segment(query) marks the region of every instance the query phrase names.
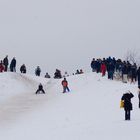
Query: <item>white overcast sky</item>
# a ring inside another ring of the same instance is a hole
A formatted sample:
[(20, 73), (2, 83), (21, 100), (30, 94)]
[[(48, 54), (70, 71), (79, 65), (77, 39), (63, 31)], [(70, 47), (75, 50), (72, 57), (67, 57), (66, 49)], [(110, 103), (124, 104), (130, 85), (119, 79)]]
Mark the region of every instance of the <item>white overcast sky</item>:
[(34, 71), (35, 67), (38, 65), (44, 70), (42, 71), (54, 72), (56, 68), (65, 70), (70, 71), (74, 71), (81, 68), (86, 69), (90, 64), (91, 59), (93, 58), (113, 56), (122, 58), (128, 50), (133, 50), (140, 51), (140, 0), (0, 0), (0, 59), (3, 59), (8, 53), (10, 61), (13, 56), (17, 57), (16, 58), (19, 66), (24, 62), (30, 70)]

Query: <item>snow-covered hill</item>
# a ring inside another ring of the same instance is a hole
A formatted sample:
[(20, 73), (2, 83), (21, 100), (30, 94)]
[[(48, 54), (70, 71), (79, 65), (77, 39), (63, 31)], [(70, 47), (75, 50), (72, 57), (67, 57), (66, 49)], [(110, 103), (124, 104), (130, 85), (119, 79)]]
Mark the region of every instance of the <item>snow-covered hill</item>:
[[(61, 80), (50, 79), (49, 80), (42, 78), (29, 75), (24, 75), (13, 73), (2, 73), (0, 76), (0, 81), (2, 81), (0, 84), (1, 91), (0, 92), (0, 96), (3, 100), (0, 100), (1, 105), (0, 108), (0, 138), (3, 140), (71, 140), (119, 140), (133, 140), (131, 139), (137, 140), (139, 139), (140, 119), (140, 110), (138, 109), (137, 84), (124, 84), (119, 81), (111, 81), (104, 77), (95, 73), (90, 73), (68, 77), (67, 79), (69, 83), (70, 92), (65, 94), (62, 93)], [(132, 91), (135, 97), (132, 100), (134, 110), (132, 112), (131, 121), (124, 121), (124, 110), (119, 108), (119, 104), (122, 94), (128, 90)], [(35, 91), (39, 82), (43, 83), (46, 94), (35, 95)]]

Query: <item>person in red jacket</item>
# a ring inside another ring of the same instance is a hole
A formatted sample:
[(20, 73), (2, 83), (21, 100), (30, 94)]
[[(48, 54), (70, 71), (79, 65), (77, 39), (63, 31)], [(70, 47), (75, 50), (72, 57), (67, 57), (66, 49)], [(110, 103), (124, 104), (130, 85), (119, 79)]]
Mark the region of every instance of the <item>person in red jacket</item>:
[(65, 77), (64, 80), (62, 82), (63, 89), (63, 93), (66, 93), (66, 89), (68, 92), (70, 91), (68, 87), (68, 83)]
[(102, 63), (101, 66), (101, 70), (102, 76), (105, 76), (106, 70), (107, 69), (105, 63)]
[(2, 60), (0, 63), (0, 72), (3, 72), (5, 70)]

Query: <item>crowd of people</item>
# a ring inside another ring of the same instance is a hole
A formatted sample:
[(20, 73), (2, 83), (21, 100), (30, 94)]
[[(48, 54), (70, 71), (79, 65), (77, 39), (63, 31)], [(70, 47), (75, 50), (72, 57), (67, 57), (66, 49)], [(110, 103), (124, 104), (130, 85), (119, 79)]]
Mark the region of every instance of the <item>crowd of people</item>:
[(105, 77), (106, 71), (107, 73), (108, 79), (109, 79), (113, 80), (114, 78), (117, 79), (121, 80), (125, 83), (127, 83), (129, 80), (131, 83), (135, 83), (138, 79), (138, 84), (140, 87), (140, 68), (139, 66), (138, 68), (136, 63), (131, 64), (129, 61), (123, 61), (120, 59), (116, 59), (113, 57), (114, 58), (109, 57), (108, 58), (98, 59), (93, 58), (92, 62), (91, 63), (91, 67), (93, 72), (97, 72), (97, 73), (101, 72), (103, 77), (104, 75)]

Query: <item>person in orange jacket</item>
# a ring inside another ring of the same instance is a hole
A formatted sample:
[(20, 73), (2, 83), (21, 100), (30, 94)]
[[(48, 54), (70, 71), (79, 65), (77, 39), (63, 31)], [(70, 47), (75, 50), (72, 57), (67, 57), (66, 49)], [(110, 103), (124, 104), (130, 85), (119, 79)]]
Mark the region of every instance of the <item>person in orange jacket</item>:
[(101, 66), (101, 70), (102, 76), (105, 76), (106, 70), (107, 69), (105, 63), (102, 63)]
[(68, 87), (68, 83), (65, 77), (64, 79), (61, 84), (62, 84), (63, 88), (63, 93), (66, 93), (66, 89), (68, 92), (70, 91)]

